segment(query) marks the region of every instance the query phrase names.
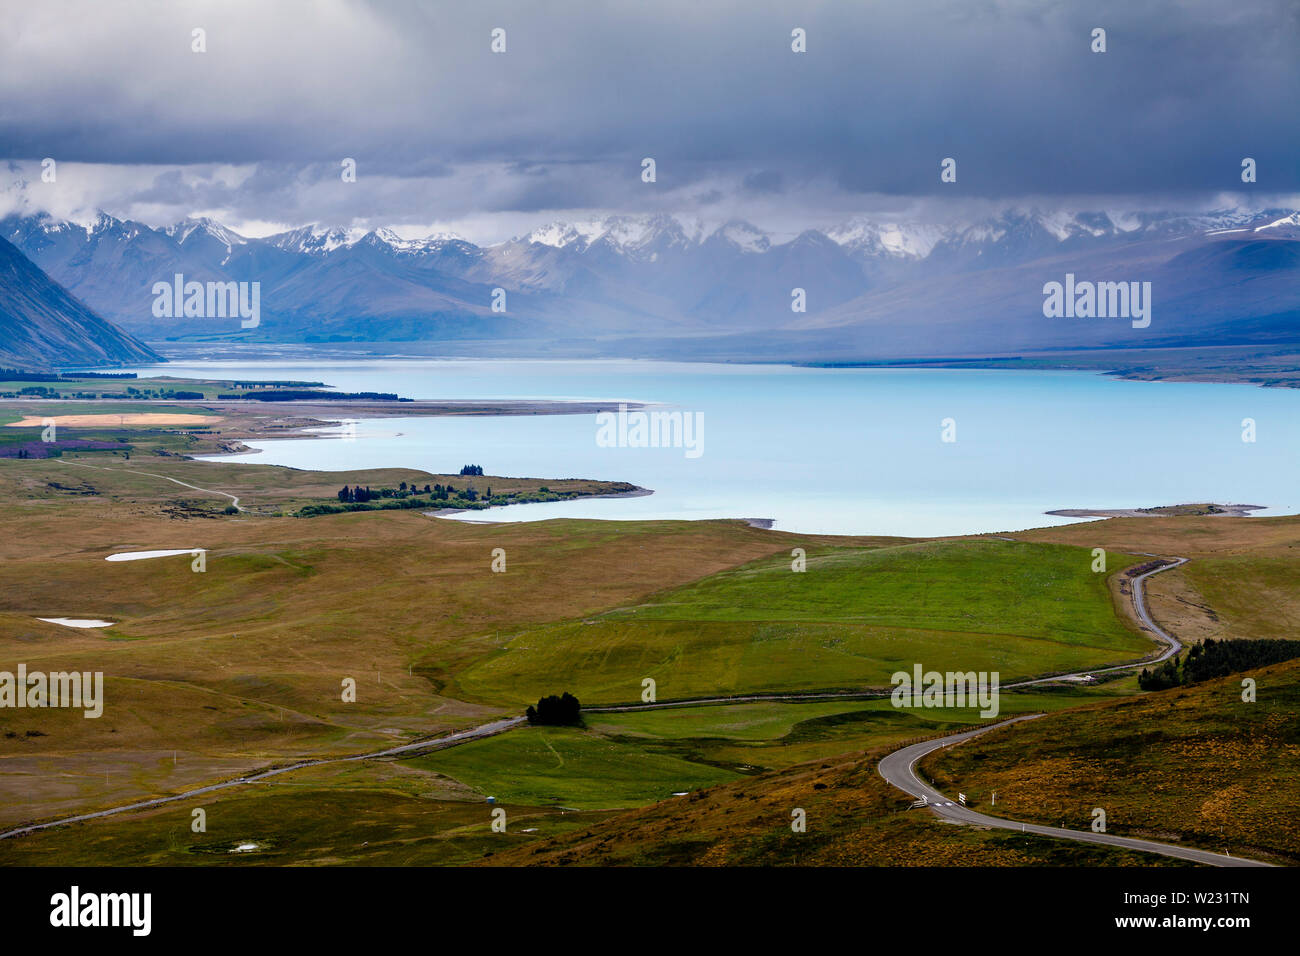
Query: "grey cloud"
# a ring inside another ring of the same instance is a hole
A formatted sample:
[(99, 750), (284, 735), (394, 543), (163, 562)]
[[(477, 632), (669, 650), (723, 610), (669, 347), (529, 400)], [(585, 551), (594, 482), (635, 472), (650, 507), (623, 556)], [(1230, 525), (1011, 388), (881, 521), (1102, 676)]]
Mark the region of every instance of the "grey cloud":
[[(1300, 192), (1300, 127), (1290, 116), (1300, 90), (1300, 7), (1290, 0), (1046, 3), (1041, 0), (920, 0), (898, 5), (614, 0), (599, 6), (577, 0), (451, 4), (287, 0), (277, 3), (99, 5), (49, 0), (8, 11), (0, 70), (0, 139), (10, 157), (130, 165), (240, 164), (256, 169), (239, 187), (160, 174), (133, 194), (137, 203), (239, 207), (244, 215), (331, 219), (402, 214), (427, 222), (431, 208), (474, 211), (715, 204), (728, 195), (797, 194), (814, 179), (832, 183), (842, 202), (861, 196), (931, 197), (940, 202), (1036, 195), (1204, 194), (1241, 188), (1238, 163), (1247, 154), (1259, 161), (1261, 191)], [(356, 157), (361, 177), (353, 190), (337, 188), (339, 159)], [(660, 180), (650, 192), (638, 181), (641, 157), (656, 157)], [(507, 29), (507, 53), (489, 52), (489, 32), (498, 25)], [(958, 183), (940, 184), (939, 160), (957, 158)], [(190, 53), (190, 30), (207, 29), (208, 53)], [(1108, 52), (1089, 52), (1090, 30), (1107, 29)], [(808, 53), (791, 53), (790, 30), (807, 29)]]

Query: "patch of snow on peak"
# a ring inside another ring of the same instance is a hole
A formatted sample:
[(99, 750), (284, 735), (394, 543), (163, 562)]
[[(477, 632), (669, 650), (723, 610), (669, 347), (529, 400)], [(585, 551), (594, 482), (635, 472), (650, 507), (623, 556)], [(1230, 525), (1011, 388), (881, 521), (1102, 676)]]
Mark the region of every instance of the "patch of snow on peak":
[(949, 234), (949, 230), (939, 225), (896, 221), (879, 222), (863, 218), (855, 218), (829, 230), (826, 234), (831, 240), (841, 246), (878, 255), (885, 255), (897, 258), (913, 258), (922, 259), (928, 256), (935, 246)]
[(1254, 231), (1258, 232), (1269, 229), (1287, 228), (1295, 226), (1300, 226), (1300, 211), (1261, 226), (1255, 227)]
[(339, 248), (351, 245), (367, 234), (366, 230), (358, 228), (342, 229), (327, 227), (320, 224), (313, 224), (273, 237), (273, 244), (284, 250), (311, 254), (321, 254), (331, 252)]
[(525, 237), (527, 242), (561, 248), (576, 244), (583, 248), (601, 233), (601, 224), (597, 220), (578, 223), (570, 223), (555, 221), (531, 232)]

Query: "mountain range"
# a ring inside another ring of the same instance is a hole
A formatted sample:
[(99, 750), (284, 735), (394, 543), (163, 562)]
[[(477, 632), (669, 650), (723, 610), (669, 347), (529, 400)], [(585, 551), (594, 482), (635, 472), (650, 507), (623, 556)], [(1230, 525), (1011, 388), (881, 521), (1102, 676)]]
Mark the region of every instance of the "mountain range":
[[(0, 218), (0, 234), (93, 310), (147, 341), (357, 342), (432, 342), (449, 354), (624, 355), (685, 358), (849, 361), (899, 357), (988, 355), (1038, 350), (1294, 342), (1300, 312), (1300, 211), (1232, 208), (1201, 214), (1102, 211), (1065, 213), (1013, 208), (979, 221), (933, 223), (854, 218), (826, 231), (811, 230), (780, 240), (746, 221), (710, 227), (671, 216), (615, 216), (580, 222), (555, 222), (505, 242), (481, 246), (447, 233), (406, 240), (390, 229), (358, 230), (311, 225), (267, 237), (249, 238), (209, 218), (187, 219), (161, 230), (101, 213), (85, 224), (39, 215)], [(1151, 282), (1152, 322), (1144, 329), (1116, 319), (1044, 317), (1044, 283), (1064, 280), (1068, 272), (1085, 281)], [(155, 316), (154, 283), (171, 284), (178, 273), (188, 282), (259, 282), (262, 318), (256, 328), (243, 329), (237, 318)], [(795, 289), (802, 289), (807, 311), (792, 311)]]

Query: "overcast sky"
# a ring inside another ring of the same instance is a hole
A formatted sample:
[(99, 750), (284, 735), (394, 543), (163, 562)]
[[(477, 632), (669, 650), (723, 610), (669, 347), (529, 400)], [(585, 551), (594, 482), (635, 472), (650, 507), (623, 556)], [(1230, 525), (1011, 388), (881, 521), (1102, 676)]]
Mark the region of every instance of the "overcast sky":
[[(190, 214), (210, 214), (253, 234), (308, 222), (452, 229), (484, 242), (558, 218), (663, 211), (719, 221), (737, 216), (781, 232), (829, 224), (858, 213), (952, 218), (969, 208), (1023, 203), (1175, 208), (1292, 197), (1300, 192), (1300, 4), (1293, 0), (850, 0), (780, 3), (767, 0), (423, 0), (241, 0), (110, 3), (43, 1), (6, 5), (0, 37), (0, 212), (42, 209), (72, 217), (97, 207), (158, 226)], [(1239, 166), (1247, 155), (1257, 160), (1259, 183), (1243, 186)], [(940, 160), (957, 159), (957, 183), (940, 183)], [(43, 157), (58, 161), (57, 183), (39, 182)], [(641, 182), (642, 158), (656, 159), (658, 182)], [(357, 182), (341, 182), (342, 158), (357, 160)], [(807, 53), (791, 52), (791, 30), (807, 31)], [(1091, 53), (1093, 28), (1105, 28), (1107, 52)], [(506, 53), (490, 52), (491, 31), (506, 30)], [(207, 53), (191, 52), (193, 29), (205, 29)]]

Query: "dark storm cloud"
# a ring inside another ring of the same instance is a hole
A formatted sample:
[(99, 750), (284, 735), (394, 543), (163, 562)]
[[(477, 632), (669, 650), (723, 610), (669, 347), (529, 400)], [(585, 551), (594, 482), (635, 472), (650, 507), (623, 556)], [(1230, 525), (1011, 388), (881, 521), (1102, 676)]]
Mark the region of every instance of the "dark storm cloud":
[[(640, 161), (652, 155), (660, 170), (652, 203), (730, 192), (772, 193), (820, 178), (843, 193), (993, 198), (1029, 195), (1196, 193), (1238, 189), (1241, 157), (1258, 160), (1261, 191), (1300, 191), (1300, 127), (1293, 117), (1300, 86), (1300, 6), (1292, 0), (1087, 0), (916, 0), (894, 3), (779, 3), (762, 0), (577, 2), (260, 2), (92, 4), (52, 1), (10, 9), (0, 30), (1, 147), (9, 157), (115, 164), (259, 164), (237, 190), (158, 175), (147, 185), (147, 198), (233, 203), (254, 196), (279, 216), (309, 203), (334, 214), (375, 207), (380, 198), (436, 196), (438, 179), (453, 181), (462, 201), (474, 187), (482, 210), (645, 206)], [(330, 189), (342, 157), (355, 157), (362, 173), (398, 183), (374, 191)], [(499, 183), (460, 181), (465, 169), (507, 169)], [(940, 185), (939, 162), (946, 156), (958, 161), (958, 183)], [(1094, 27), (1107, 30), (1107, 53), (1089, 51)], [(191, 53), (191, 30), (206, 29), (207, 53)], [(505, 28), (507, 52), (489, 52), (490, 32)], [(790, 52), (794, 27), (807, 30), (807, 53)]]

